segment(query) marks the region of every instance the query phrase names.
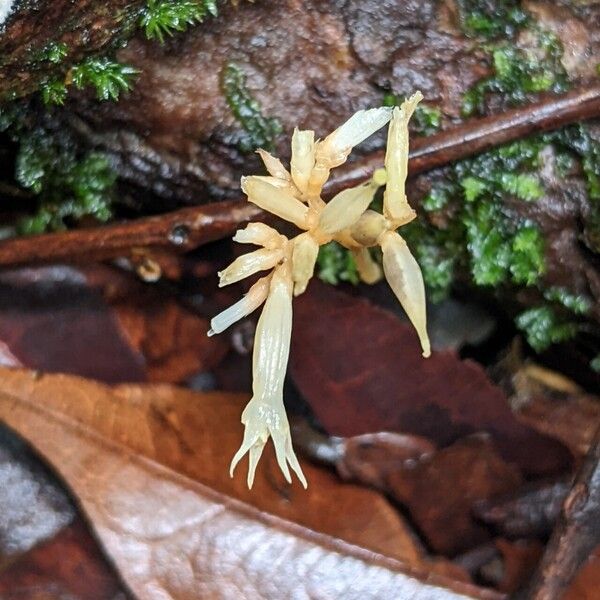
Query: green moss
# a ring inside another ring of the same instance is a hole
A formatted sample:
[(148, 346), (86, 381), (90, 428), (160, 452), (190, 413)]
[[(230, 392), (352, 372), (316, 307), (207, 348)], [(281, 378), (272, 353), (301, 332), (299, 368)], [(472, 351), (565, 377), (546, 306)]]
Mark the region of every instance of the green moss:
[(111, 216), (110, 206), (113, 200), (113, 189), (116, 178), (105, 157), (101, 153), (92, 152), (79, 157), (73, 148), (59, 144), (54, 137), (41, 128), (22, 134), (16, 161), (15, 177), (19, 184), (39, 196), (39, 209), (33, 216), (23, 219), (19, 225), (19, 232), (24, 234), (39, 233), (50, 229), (54, 230), (65, 228), (67, 221), (90, 215), (104, 222)]
[(68, 53), (68, 47), (65, 43), (61, 42), (57, 42), (53, 41), (48, 44), (43, 50), (41, 54), (41, 60), (46, 60), (54, 64), (58, 64), (62, 62)]
[(504, 101), (514, 105), (522, 103), (526, 100), (528, 94), (550, 91), (557, 93), (566, 91), (569, 86), (567, 76), (561, 61), (563, 51), (561, 42), (553, 33), (537, 30), (537, 52), (528, 52), (509, 42), (497, 44), (491, 48), (493, 72), (491, 76), (478, 81), (465, 95), (463, 99), (462, 114), (466, 116), (484, 112), (486, 95), (492, 93), (501, 95)]
[(184, 31), (188, 27), (201, 22), (207, 14), (217, 15), (217, 0), (148, 0), (140, 21), (140, 25), (144, 30), (146, 37), (163, 43), (166, 36), (171, 36), (176, 32)]
[(88, 86), (95, 88), (98, 100), (117, 100), (121, 92), (129, 91), (132, 85), (133, 79), (140, 71), (130, 66), (113, 61), (107, 58), (90, 58), (74, 66), (71, 69), (71, 77), (74, 85), (78, 88), (82, 88)]
[(43, 102), (47, 105), (64, 105), (68, 91), (64, 81), (60, 79), (53, 79), (42, 84), (41, 90)]
[(526, 12), (522, 10), (518, 0), (458, 0), (457, 5), (459, 9), (460, 22), (464, 33), (469, 36), (490, 39), (501, 37), (512, 37), (518, 29), (526, 23), (529, 18)]
[(512, 239), (511, 250), (511, 259), (509, 264), (509, 268), (512, 278), (515, 283), (529, 286), (536, 283), (545, 270), (544, 245), (539, 229), (533, 226), (526, 226), (519, 229)]
[(551, 287), (544, 291), (544, 297), (549, 301), (559, 303), (572, 312), (578, 315), (584, 315), (588, 313), (591, 308), (591, 302), (587, 297), (570, 294), (566, 289), (558, 287)]
[(319, 250), (317, 261), (317, 265), (318, 277), (325, 282), (330, 284), (335, 285), (342, 281), (358, 284), (359, 278), (355, 262), (350, 252), (341, 246), (336, 242), (331, 242), (322, 246)]
[(574, 322), (561, 317), (553, 307), (547, 305), (545, 306), (535, 307), (523, 312), (516, 317), (516, 326), (523, 331), (528, 343), (535, 351), (540, 352), (545, 350), (553, 344), (563, 342), (573, 338), (578, 333), (579, 325)]
[(95, 88), (97, 100), (118, 100), (120, 93), (131, 89), (133, 79), (140, 71), (130, 66), (113, 61), (107, 58), (90, 58), (72, 66), (66, 76), (45, 81), (41, 86), (42, 99), (46, 105), (63, 105), (68, 92), (67, 81), (73, 84), (80, 89), (88, 86)]
[(223, 70), (221, 74), (221, 82), (224, 95), (229, 106), (238, 122), (243, 126), (244, 133), (238, 141), (238, 146), (242, 152), (249, 153), (259, 148), (267, 150), (273, 150), (276, 138), (282, 131), (281, 125), (277, 119), (263, 116), (260, 104), (252, 97), (247, 88), (245, 74), (239, 66), (230, 62)]
[(598, 373), (600, 373), (600, 354), (597, 354), (590, 362), (590, 368), (594, 371)]

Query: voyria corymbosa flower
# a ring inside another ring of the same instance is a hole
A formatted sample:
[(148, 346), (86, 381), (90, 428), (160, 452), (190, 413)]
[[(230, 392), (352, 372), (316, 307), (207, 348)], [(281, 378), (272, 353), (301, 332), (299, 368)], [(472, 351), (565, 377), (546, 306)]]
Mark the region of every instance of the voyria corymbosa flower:
[[(239, 301), (212, 319), (209, 335), (220, 333), (264, 304), (256, 331), (253, 354), (253, 396), (241, 415), (245, 430), (242, 443), (231, 464), (231, 474), (245, 453), (249, 455), (248, 487), (252, 487), (258, 462), (269, 437), (273, 440), (277, 461), (287, 481), (291, 483), (290, 466), (305, 488), (307, 483), (292, 446), (290, 430), (283, 402), (283, 387), (289, 352), (292, 324), (292, 299), (304, 292), (313, 274), (320, 246), (334, 240), (352, 251), (360, 278), (371, 285), (382, 277), (382, 269), (369, 252), (370, 247), (380, 246), (383, 256), (383, 273), (418, 334), (424, 358), (430, 356), (430, 345), (426, 328), (426, 303), (422, 274), (406, 243), (396, 230), (416, 217), (415, 211), (409, 205), (405, 192), (409, 145), (408, 122), (422, 96), (418, 91), (398, 108), (385, 107), (359, 111), (323, 140), (315, 140), (314, 131), (294, 129), (291, 145), (292, 151), (289, 172), (279, 159), (262, 149), (258, 150), (269, 175), (242, 177), (241, 186), (249, 201), (293, 224), (302, 231), (291, 240), (263, 223), (251, 223), (232, 238), (237, 242), (255, 245), (258, 249), (241, 256), (219, 274), (221, 287), (261, 272), (266, 272)], [(389, 123), (384, 169), (377, 170), (369, 181), (343, 191), (326, 203), (320, 195), (332, 169), (344, 163), (354, 147)], [(369, 208), (378, 189), (384, 185), (383, 215)]]

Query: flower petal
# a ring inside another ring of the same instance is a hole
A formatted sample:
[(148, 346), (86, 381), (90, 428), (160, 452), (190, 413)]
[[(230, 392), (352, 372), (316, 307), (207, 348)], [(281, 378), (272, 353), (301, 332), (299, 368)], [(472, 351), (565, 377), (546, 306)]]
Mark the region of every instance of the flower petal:
[(248, 292), (243, 298), (214, 317), (211, 321), (211, 328), (208, 333), (209, 337), (222, 332), (235, 323), (248, 315), (262, 305), (267, 298), (271, 277), (267, 276), (260, 279), (250, 288)]
[(331, 200), (326, 205), (321, 214), (319, 221), (319, 228), (330, 235), (349, 227), (355, 223), (368, 208), (379, 186), (371, 181), (351, 188), (346, 189), (339, 193)]
[(330, 134), (321, 142), (317, 143), (317, 163), (321, 162), (331, 168), (338, 166), (344, 162), (352, 149), (390, 121), (392, 109), (388, 107), (382, 107), (358, 111), (343, 124)]
[(293, 240), (294, 244), (292, 256), (292, 278), (294, 282), (294, 296), (298, 296), (304, 292), (309, 282), (313, 275), (319, 249), (319, 245), (312, 235), (307, 232), (298, 236)]
[(314, 131), (310, 130), (299, 130), (295, 128), (292, 138), (291, 145), (291, 176), (298, 189), (304, 194), (307, 190), (307, 186), (315, 160), (315, 154)]
[(384, 213), (387, 218), (398, 222), (398, 226), (411, 220), (415, 217), (415, 212), (408, 203), (405, 192), (405, 181), (407, 176), (409, 147), (409, 140), (408, 123), (419, 102), (423, 97), (420, 92), (416, 92), (398, 108), (394, 108), (388, 132), (387, 146), (385, 160), (385, 166), (387, 173), (387, 185), (384, 194)]
[(269, 175), (275, 178), (290, 181), (291, 179), (290, 174), (285, 168), (279, 159), (273, 156), (267, 151), (259, 148), (256, 152), (257, 152), (261, 158)]
[(278, 249), (274, 250), (263, 248), (243, 255), (234, 260), (226, 269), (218, 273), (220, 278), (219, 287), (226, 286), (241, 280), (260, 271), (273, 268), (283, 257), (283, 251)]
[(416, 330), (421, 342), (424, 357), (428, 357), (430, 353), (430, 344), (426, 327), (426, 306), (424, 285), (420, 267), (410, 252), (406, 243), (396, 232), (391, 231), (385, 233), (381, 236), (380, 241), (383, 252), (383, 267), (386, 278), (391, 288), (403, 307)]
[(380, 281), (383, 275), (381, 268), (377, 262), (372, 257), (367, 247), (351, 250), (357, 269), (360, 279), (367, 284), (372, 285)]
[(282, 248), (287, 238), (271, 227), (263, 223), (249, 223), (245, 228), (237, 231), (232, 240), (239, 243), (245, 243), (262, 246), (269, 249)]
[(308, 208), (299, 200), (295, 197), (289, 189), (279, 188), (258, 177), (252, 176), (250, 177), (242, 177), (241, 183), (242, 189), (248, 196), (248, 200), (267, 211), (295, 224), (301, 228), (305, 228), (308, 212)]

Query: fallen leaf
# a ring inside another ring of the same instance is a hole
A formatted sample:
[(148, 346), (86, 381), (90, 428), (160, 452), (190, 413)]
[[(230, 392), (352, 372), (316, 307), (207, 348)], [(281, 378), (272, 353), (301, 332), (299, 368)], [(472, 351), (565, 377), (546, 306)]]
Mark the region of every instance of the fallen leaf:
[(483, 369), (473, 361), (461, 360), (451, 351), (434, 352), (430, 358), (423, 360), (413, 329), (388, 312), (363, 299), (351, 296), (318, 282), (312, 282), (307, 292), (295, 300), (290, 373), (302, 396), (310, 405), (323, 427), (332, 435), (347, 437), (380, 431), (393, 431), (424, 436), (442, 447), (465, 435), (479, 431), (488, 431), (504, 458), (515, 463), (529, 475), (564, 471), (570, 465), (570, 454), (561, 444), (519, 423), (513, 415), (503, 392), (489, 380)]
[(0, 340), (20, 364), (29, 368), (72, 373), (108, 382), (137, 381), (145, 380), (142, 357), (129, 346), (120, 332), (117, 321), (107, 308), (99, 293), (89, 288), (83, 275), (73, 267), (53, 266), (54, 267), (29, 268), (3, 272), (0, 276)]
[(548, 481), (533, 482), (520, 488), (515, 492), (508, 495), (477, 503), (474, 507), (474, 513), (478, 519), (492, 526), (503, 535), (513, 537), (544, 537), (550, 534), (557, 520), (564, 501), (572, 485), (570, 476)]
[(101, 265), (83, 268), (57, 266), (18, 270), (0, 274), (0, 362), (6, 366), (22, 366), (50, 372), (64, 372), (92, 378), (109, 383), (150, 381), (181, 382), (199, 372), (210, 370), (222, 360), (229, 348), (226, 338), (205, 336), (210, 322), (185, 308), (171, 296), (160, 292), (155, 286), (142, 283), (134, 275)]
[(568, 447), (575, 456), (582, 457), (586, 455), (594, 438), (595, 433), (600, 425), (600, 398), (584, 393), (570, 394), (566, 396), (554, 397), (549, 394), (534, 394), (527, 402), (520, 403), (515, 413), (519, 421), (544, 434), (552, 437), (560, 441)]
[(336, 463), (336, 467), (341, 477), (346, 480), (353, 480), (382, 489), (386, 489), (389, 478), (394, 473), (408, 464), (413, 464), (417, 460), (434, 452), (436, 447), (423, 437), (386, 432), (378, 432), (342, 439), (341, 444), (341, 455)]
[(251, 492), (240, 473), (232, 480), (226, 475), (229, 461), (241, 438), (240, 412), (248, 397), (219, 393), (199, 394), (167, 386), (143, 386), (125, 385), (113, 388), (67, 375), (37, 375), (31, 372), (1, 369), (0, 418), (32, 444), (55, 469), (73, 492), (119, 572), (136, 597), (147, 599), (170, 597), (281, 598), (299, 594), (351, 598), (413, 597), (417, 598), (499, 597), (493, 593), (430, 574), (421, 553), (399, 517), (382, 496), (372, 491), (339, 482), (333, 474), (304, 463), (303, 467), (310, 483), (308, 491), (283, 483), (270, 448)]
[(6, 561), (11, 561), (37, 544), (53, 536), (72, 521), (75, 515), (75, 509), (64, 493), (35, 458), (26, 444), (6, 428), (0, 424), (0, 565)]
[(96, 548), (96, 543), (81, 521), (76, 521), (61, 531), (51, 540), (33, 549), (0, 573), (0, 597), (4, 600), (53, 600), (57, 599), (82, 600), (125, 600), (126, 597), (116, 576)]
[(515, 467), (506, 463), (496, 452), (488, 436), (474, 435), (459, 441), (450, 446), (430, 455), (426, 455), (417, 461), (402, 465), (390, 473), (387, 482), (388, 493), (408, 508), (411, 516), (435, 552), (450, 555), (455, 555), (490, 538), (489, 531), (473, 518), (472, 510), (475, 503), (518, 488), (522, 481), (519, 470)]
[(501, 538), (495, 540), (495, 545), (499, 552), (499, 558), (482, 567), (480, 574), (487, 582), (493, 583), (494, 587), (505, 593), (512, 594), (522, 588), (532, 575), (543, 552), (543, 545), (537, 540), (519, 540), (511, 541)]

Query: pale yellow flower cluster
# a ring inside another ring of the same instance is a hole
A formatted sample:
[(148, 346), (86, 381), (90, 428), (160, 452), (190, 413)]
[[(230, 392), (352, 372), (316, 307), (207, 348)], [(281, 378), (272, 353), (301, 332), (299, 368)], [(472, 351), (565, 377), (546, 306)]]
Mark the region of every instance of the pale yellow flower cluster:
[[(290, 171), (279, 160), (264, 150), (258, 150), (269, 175), (242, 177), (242, 188), (249, 201), (304, 230), (291, 240), (263, 223), (251, 223), (232, 238), (238, 242), (256, 245), (261, 248), (241, 256), (220, 273), (220, 286), (231, 284), (261, 271), (271, 272), (257, 281), (240, 301), (213, 318), (209, 335), (218, 334), (265, 303), (256, 331), (253, 355), (253, 396), (240, 418), (245, 426), (243, 441), (231, 464), (231, 475), (244, 453), (249, 453), (248, 487), (252, 487), (256, 467), (268, 438), (272, 437), (278, 463), (287, 481), (292, 482), (288, 464), (306, 488), (307, 483), (292, 446), (289, 426), (283, 403), (283, 387), (289, 352), (292, 323), (292, 297), (304, 292), (313, 274), (319, 247), (333, 240), (348, 248), (354, 257), (362, 281), (373, 283), (381, 278), (381, 268), (371, 257), (368, 248), (379, 245), (383, 253), (383, 271), (388, 282), (417, 331), (425, 358), (431, 353), (426, 327), (425, 292), (420, 268), (396, 229), (412, 220), (416, 214), (408, 203), (405, 193), (408, 158), (408, 122), (422, 96), (418, 91), (398, 108), (385, 107), (360, 111), (324, 139), (315, 141), (313, 131), (295, 129), (292, 138)], [(331, 169), (344, 163), (352, 149), (389, 122), (385, 169), (379, 169), (368, 182), (340, 192), (326, 204), (320, 196)], [(383, 197), (383, 215), (368, 208), (376, 192), (382, 185), (386, 185)]]

